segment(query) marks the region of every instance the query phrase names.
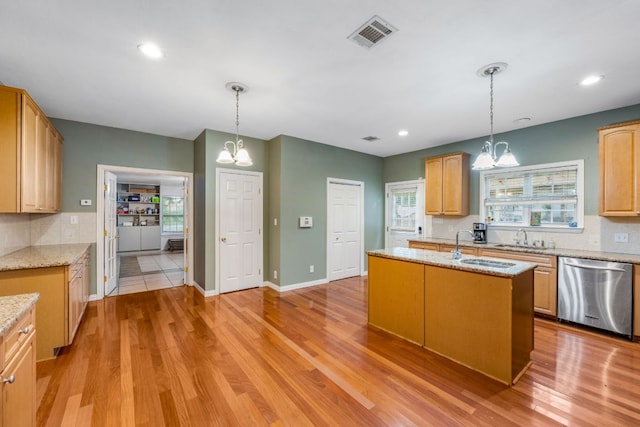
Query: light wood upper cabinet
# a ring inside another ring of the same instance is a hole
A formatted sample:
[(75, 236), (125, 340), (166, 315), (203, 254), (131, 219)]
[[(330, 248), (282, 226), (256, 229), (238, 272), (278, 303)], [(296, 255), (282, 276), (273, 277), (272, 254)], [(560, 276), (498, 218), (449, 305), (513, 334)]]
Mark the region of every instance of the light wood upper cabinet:
[(469, 214), (469, 153), (455, 153), (442, 156), (425, 159), (425, 214), (430, 215), (440, 215), (465, 216)]
[(604, 216), (640, 216), (640, 121), (599, 129), (599, 164), (600, 184), (599, 215)]
[(22, 89), (0, 86), (0, 151), (2, 155), (0, 161), (0, 188), (3, 196), (0, 200), (0, 213), (47, 213), (60, 212), (61, 206), (62, 138), (53, 125), (26, 92)]

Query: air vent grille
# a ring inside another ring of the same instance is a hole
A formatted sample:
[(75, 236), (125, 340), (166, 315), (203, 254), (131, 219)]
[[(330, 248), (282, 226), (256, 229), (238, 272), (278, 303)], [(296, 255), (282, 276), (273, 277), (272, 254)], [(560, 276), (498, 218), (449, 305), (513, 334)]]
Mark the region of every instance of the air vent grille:
[(398, 31), (396, 28), (376, 15), (352, 33), (348, 38), (354, 41), (360, 45), (368, 49), (374, 46), (394, 33)]
[(370, 142), (376, 141), (380, 139), (379, 137), (373, 136), (365, 136), (367, 137), (363, 137), (362, 139), (367, 141)]

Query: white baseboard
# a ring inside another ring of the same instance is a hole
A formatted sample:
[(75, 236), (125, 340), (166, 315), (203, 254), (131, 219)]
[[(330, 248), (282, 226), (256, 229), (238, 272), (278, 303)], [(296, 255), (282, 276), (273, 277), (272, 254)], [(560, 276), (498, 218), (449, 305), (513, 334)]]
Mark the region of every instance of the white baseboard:
[(361, 277), (368, 276), (368, 271), (365, 271), (361, 273)]
[(103, 298), (99, 298), (97, 294), (90, 294), (88, 300), (89, 301), (97, 301)]
[(325, 278), (317, 280), (282, 286), (278, 286), (270, 282), (265, 282), (265, 286), (268, 286), (277, 291), (281, 293), (293, 290), (325, 284), (330, 282)]
[(196, 290), (200, 292), (205, 298), (218, 295), (218, 292), (214, 290), (204, 290), (195, 280), (192, 282), (192, 286), (194, 286)]

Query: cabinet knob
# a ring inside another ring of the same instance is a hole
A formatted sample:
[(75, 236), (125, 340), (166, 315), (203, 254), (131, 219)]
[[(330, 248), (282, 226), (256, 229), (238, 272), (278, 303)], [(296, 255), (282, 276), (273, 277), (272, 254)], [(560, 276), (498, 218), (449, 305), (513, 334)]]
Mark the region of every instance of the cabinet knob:
[(7, 378), (4, 378), (2, 381), (2, 383), (7, 383), (11, 384), (14, 383), (15, 379), (15, 375), (12, 375)]
[(29, 333), (30, 331), (30, 327), (25, 327), (25, 328), (18, 331), (19, 336), (21, 334), (25, 334), (25, 335)]

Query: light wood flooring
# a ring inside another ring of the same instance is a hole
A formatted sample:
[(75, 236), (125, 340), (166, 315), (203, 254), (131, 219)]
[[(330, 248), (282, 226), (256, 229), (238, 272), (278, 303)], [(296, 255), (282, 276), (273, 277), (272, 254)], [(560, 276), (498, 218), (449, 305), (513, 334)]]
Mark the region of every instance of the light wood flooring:
[(73, 345), (65, 348), (57, 359), (37, 364), (38, 425), (117, 426), (238, 426), (432, 426), (478, 425), (483, 426), (573, 425), (586, 426), (640, 426), (640, 344), (536, 319), (533, 364), (516, 385), (511, 388), (367, 325), (367, 278), (355, 278), (280, 294), (266, 287), (204, 299), (190, 286), (114, 297), (90, 303)]

